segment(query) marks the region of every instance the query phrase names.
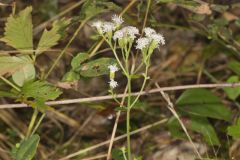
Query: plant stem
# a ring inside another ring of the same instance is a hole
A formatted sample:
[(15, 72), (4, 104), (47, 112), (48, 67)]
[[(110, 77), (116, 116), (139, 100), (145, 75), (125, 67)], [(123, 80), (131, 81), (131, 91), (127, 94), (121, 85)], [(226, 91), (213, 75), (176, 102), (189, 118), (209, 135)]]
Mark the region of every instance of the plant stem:
[(32, 117), (30, 123), (28, 127), (28, 129), (26, 137), (29, 137), (31, 134), (32, 129), (35, 123), (38, 113), (38, 110), (35, 106), (34, 111), (32, 115)]
[(19, 87), (18, 87), (7, 79), (2, 76), (0, 76), (1, 79), (6, 83), (12, 87), (17, 91), (20, 92), (21, 91)]
[(43, 113), (42, 115), (35, 126), (31, 134), (31, 136), (34, 134), (40, 125), (42, 121), (46, 114), (47, 113)]
[(127, 137), (127, 150), (128, 160), (131, 160), (131, 147), (130, 132), (130, 118), (131, 102), (131, 78), (128, 74), (128, 97), (127, 113), (126, 121)]

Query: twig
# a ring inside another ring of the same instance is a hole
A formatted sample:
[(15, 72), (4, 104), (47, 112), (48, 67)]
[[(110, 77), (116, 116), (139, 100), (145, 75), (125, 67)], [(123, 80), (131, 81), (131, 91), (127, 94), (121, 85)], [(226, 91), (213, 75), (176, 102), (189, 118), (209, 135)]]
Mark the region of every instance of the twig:
[[(196, 153), (201, 160), (202, 160), (201, 154), (199, 153), (197, 148), (195, 144), (193, 142), (186, 128), (180, 118), (176, 111), (175, 111), (173, 103), (171, 101), (169, 96), (165, 92), (160, 90), (160, 92), (162, 96), (166, 101), (168, 105), (167, 106), (167, 107), (172, 113), (176, 119), (177, 119), (185, 133), (193, 147)], [(155, 83), (155, 86), (160, 89), (160, 85), (159, 87), (158, 83)]]
[[(91, 151), (108, 144), (110, 143), (110, 140), (106, 140), (108, 141), (105, 141), (90, 147), (82, 150), (80, 150), (67, 156), (60, 159), (61, 160), (67, 160), (71, 158), (75, 157), (81, 154)], [(164, 123), (167, 122), (168, 119), (166, 118), (164, 119), (163, 119), (154, 123), (148, 125), (131, 132), (129, 133), (132, 135), (146, 130), (156, 126)], [(127, 137), (127, 134), (125, 134), (120, 136), (119, 136), (114, 139), (114, 141), (117, 141)]]
[[(218, 84), (204, 84), (190, 85), (186, 85), (169, 87), (165, 87), (152, 89), (148, 91), (136, 92), (132, 93), (131, 96), (136, 96), (140, 94), (141, 95), (146, 95), (150, 94), (157, 93), (160, 91), (170, 91), (181, 90), (197, 88), (220, 88), (233, 87), (231, 88), (239, 87), (240, 85), (240, 83), (220, 83)], [(85, 98), (70, 99), (66, 100), (52, 101), (46, 102), (47, 105), (55, 106), (58, 105), (71, 104), (78, 103), (91, 102), (107, 100), (113, 99), (112, 95), (109, 95), (105, 96), (101, 96)], [(20, 108), (29, 107), (25, 104), (2, 104), (4, 105), (0, 105), (0, 109), (13, 108)], [(126, 97), (125, 94), (119, 94), (115, 97), (117, 98), (121, 98)]]

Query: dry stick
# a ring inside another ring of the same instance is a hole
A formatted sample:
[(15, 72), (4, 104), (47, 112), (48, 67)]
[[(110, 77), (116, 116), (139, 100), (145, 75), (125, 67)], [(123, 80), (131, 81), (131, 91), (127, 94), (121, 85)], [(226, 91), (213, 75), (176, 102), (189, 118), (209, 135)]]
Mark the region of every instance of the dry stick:
[[(121, 114), (121, 111), (118, 111), (116, 115), (116, 119), (115, 120), (113, 129), (109, 145), (107, 157), (107, 160), (110, 160), (111, 158), (111, 153), (114, 140), (118, 124), (119, 119)], [(126, 87), (124, 92), (125, 96), (125, 97), (122, 98), (121, 102), (120, 107), (123, 107), (124, 102), (126, 97), (127, 97), (127, 87)]]
[[(71, 154), (67, 156), (60, 159), (61, 160), (67, 160), (71, 158), (75, 157), (81, 154), (91, 151), (108, 144), (110, 143), (110, 140), (106, 140), (108, 141), (105, 141), (90, 147)], [(164, 123), (167, 122), (168, 119), (166, 118), (164, 119), (163, 119), (154, 123), (148, 125), (131, 132), (130, 131), (130, 135), (132, 135), (146, 130), (156, 126)], [(114, 139), (114, 141), (117, 141), (127, 137), (127, 134), (125, 134), (120, 136), (119, 136)]]
[[(148, 91), (139, 92), (135, 92), (131, 93), (131, 96), (144, 95), (152, 94), (153, 93), (157, 93), (161, 91), (170, 91), (181, 90), (197, 88), (218, 88), (233, 87), (231, 88), (239, 87), (240, 85), (240, 83), (221, 83), (217, 84), (206, 84), (188, 85), (176, 86), (168, 87), (164, 87), (152, 89)], [(97, 101), (108, 100), (113, 99), (112, 95), (108, 95), (106, 96), (102, 96), (85, 98), (81, 98), (64, 100), (54, 101), (49, 101), (45, 103), (48, 105), (54, 106), (57, 105), (70, 104), (88, 102), (93, 102)], [(25, 104), (2, 104), (4, 105), (0, 105), (0, 109), (13, 108), (20, 108), (29, 107)], [(117, 98), (121, 98), (126, 97), (125, 94), (119, 94), (115, 97)]]
[(67, 13), (81, 5), (85, 0), (82, 0), (78, 2), (68, 8), (60, 13), (53, 17), (47, 21), (37, 26), (34, 30), (34, 35), (38, 34), (40, 32), (51, 22), (61, 17)]
[[(193, 142), (186, 128), (180, 118), (176, 111), (175, 112), (174, 106), (170, 99), (169, 95), (165, 93), (166, 92), (160, 90), (160, 92), (162, 96), (166, 101), (168, 105), (167, 104), (167, 108), (171, 111), (174, 116), (179, 122), (186, 135), (187, 136), (195, 151), (199, 158), (202, 159), (202, 158), (196, 146)], [(155, 86), (160, 89), (160, 85), (159, 87), (158, 83), (155, 83)]]

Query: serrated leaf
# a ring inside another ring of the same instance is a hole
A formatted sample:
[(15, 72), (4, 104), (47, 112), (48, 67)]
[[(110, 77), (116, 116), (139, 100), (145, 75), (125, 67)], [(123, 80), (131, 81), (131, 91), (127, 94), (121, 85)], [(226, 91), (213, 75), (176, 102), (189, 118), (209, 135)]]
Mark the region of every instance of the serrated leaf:
[(14, 148), (12, 152), (13, 156), (16, 160), (32, 160), (34, 157), (36, 153), (36, 152), (40, 139), (39, 135), (36, 134), (28, 138), (23, 140), (20, 144), (17, 144), (15, 148)]
[(116, 64), (117, 63), (115, 59), (111, 58), (99, 58), (99, 59), (91, 61), (92, 62), (85, 63), (83, 64), (78, 68), (75, 70), (80, 73), (80, 75), (84, 76), (85, 77), (94, 77), (102, 75), (109, 74), (109, 71), (108, 66), (112, 64)]
[(238, 118), (237, 123), (234, 125), (228, 127), (227, 130), (228, 135), (229, 135), (235, 138), (240, 138), (240, 118)]
[[(240, 87), (236, 87), (232, 88), (228, 87), (226, 88), (224, 88), (224, 90), (227, 94), (227, 95), (230, 99), (235, 100), (240, 94)], [(226, 81), (229, 83), (238, 83), (239, 81), (239, 77), (237, 76), (232, 76)]]
[(215, 118), (217, 119), (229, 121), (231, 117), (231, 111), (223, 105), (220, 98), (216, 96), (212, 93), (209, 91), (205, 89), (189, 89), (182, 93), (180, 97), (178, 99), (176, 103), (177, 105), (177, 109), (178, 109), (182, 112), (193, 115), (198, 115), (196, 116)]
[(72, 59), (71, 64), (73, 70), (79, 67), (80, 67), (81, 63), (88, 59), (89, 57), (90, 56), (86, 53), (79, 53)]
[(62, 92), (57, 88), (53, 86), (46, 82), (39, 81), (31, 82), (31, 81), (24, 84), (21, 90), (21, 93), (27, 98), (33, 98), (37, 101), (40, 102), (44, 101), (44, 102), (48, 100), (55, 100)]
[(10, 74), (12, 74), (19, 70), (23, 68), (27, 65), (32, 64), (33, 62), (29, 60), (25, 60), (27, 59), (23, 57), (11, 56), (0, 56), (0, 75), (3, 75), (7, 73)]
[(71, 19), (65, 20), (67, 19), (63, 19), (55, 21), (54, 21), (51, 29), (49, 30), (45, 29), (42, 35), (38, 44), (38, 46), (36, 52), (37, 55), (42, 53), (52, 47), (56, 45), (62, 36), (63, 32), (62, 31), (64, 27), (65, 29), (68, 24), (69, 26), (70, 20)]
[(31, 64), (32, 61), (30, 57), (28, 56), (23, 56), (20, 58), (27, 60), (25, 61), (30, 63), (28, 64), (27, 64), (14, 73), (12, 76), (13, 81), (19, 86), (22, 86), (26, 81), (33, 80), (35, 77), (35, 68), (33, 64)]
[(0, 39), (0, 40), (4, 42), (8, 45), (18, 50), (19, 52), (24, 53), (27, 51), (25, 50), (33, 50), (33, 45), (32, 32), (33, 28), (32, 21), (31, 17), (32, 7), (28, 7), (23, 10), (17, 15), (10, 15), (7, 19), (6, 25), (4, 29), (4, 37)]

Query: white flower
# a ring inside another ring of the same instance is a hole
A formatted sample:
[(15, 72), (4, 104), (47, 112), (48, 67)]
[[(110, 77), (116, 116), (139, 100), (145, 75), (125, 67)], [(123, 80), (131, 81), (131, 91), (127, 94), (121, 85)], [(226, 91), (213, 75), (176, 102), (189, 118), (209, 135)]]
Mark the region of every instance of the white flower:
[(151, 38), (158, 44), (156, 45), (162, 44), (160, 45), (165, 45), (165, 41), (164, 37), (160, 34), (153, 34), (152, 36), (151, 34)]
[(108, 68), (109, 68), (111, 73), (114, 73), (119, 70), (119, 69), (116, 64), (112, 64), (114, 65), (109, 65)]
[(137, 41), (136, 49), (140, 49), (141, 50), (148, 47), (150, 43), (151, 42), (149, 38), (143, 37), (145, 38), (139, 38)]
[(122, 17), (115, 14), (115, 15), (112, 16), (112, 21), (118, 26), (120, 26), (124, 21)]
[(109, 83), (109, 84), (111, 88), (115, 88), (119, 85), (118, 84), (115, 80), (111, 79)]
[(95, 21), (97, 22), (93, 22), (91, 26), (96, 28), (97, 30), (102, 32), (103, 22), (101, 21)]
[(114, 31), (116, 29), (116, 25), (115, 27), (114, 23), (110, 22), (103, 22), (102, 27), (102, 29), (103, 33), (110, 32)]
[(125, 27), (115, 32), (113, 38), (115, 40), (125, 38), (129, 38), (133, 39), (135, 38), (138, 33), (139, 35), (139, 31), (136, 27), (130, 26), (126, 26), (128, 27)]
[(123, 31), (121, 30), (119, 30), (115, 32), (113, 36), (113, 38), (116, 42), (117, 39), (122, 39), (124, 35)]
[(147, 37), (149, 37), (153, 34), (156, 34), (156, 31), (153, 29), (149, 27), (145, 27), (147, 28), (144, 28), (144, 32)]

